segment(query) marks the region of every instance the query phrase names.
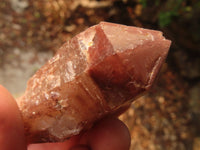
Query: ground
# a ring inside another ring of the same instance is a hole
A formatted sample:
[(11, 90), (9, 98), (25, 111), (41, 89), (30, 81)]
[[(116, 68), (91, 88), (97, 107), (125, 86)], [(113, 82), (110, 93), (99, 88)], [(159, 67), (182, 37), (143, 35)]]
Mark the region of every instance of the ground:
[[(178, 9), (179, 14), (182, 10), (182, 17), (176, 15), (174, 11), (166, 14), (161, 11), (165, 10), (177, 8), (169, 0), (165, 3), (154, 5), (144, 0), (137, 1), (125, 0), (98, 1), (80, 0), (75, 1), (53, 0), (46, 1), (32, 0), (0, 0), (0, 84), (4, 85), (16, 98), (24, 92), (28, 78), (48, 60), (63, 43), (78, 33), (89, 27), (102, 21), (108, 21), (123, 24), (162, 30), (167, 38), (171, 39), (173, 43), (167, 60), (153, 89), (146, 95), (135, 101), (127, 112), (120, 117), (127, 125), (130, 130), (132, 139), (131, 144), (131, 149), (144, 150), (200, 150), (200, 92), (200, 60), (198, 59), (200, 55), (199, 44), (199, 23), (197, 18), (191, 17), (189, 13), (196, 13), (200, 12), (190, 8), (196, 0), (187, 2), (182, 0), (181, 6), (188, 9), (184, 14), (182, 9)], [(177, 21), (171, 22), (168, 26), (168, 22), (174, 17)]]

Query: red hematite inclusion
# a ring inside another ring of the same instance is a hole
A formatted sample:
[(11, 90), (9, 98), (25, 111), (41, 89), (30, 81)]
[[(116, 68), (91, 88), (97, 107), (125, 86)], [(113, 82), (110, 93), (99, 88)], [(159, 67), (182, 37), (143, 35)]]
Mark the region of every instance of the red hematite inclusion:
[(54, 57), (50, 60), (28, 81), (27, 89), (24, 95), (17, 100), (18, 104), (22, 113), (27, 138), (29, 143), (40, 142), (49, 142), (62, 141), (68, 138), (92, 127), (93, 123), (105, 116), (122, 112), (123, 109), (127, 108), (136, 97), (149, 89), (152, 85), (167, 55), (171, 42), (163, 37), (161, 32), (157, 31), (104, 22), (90, 28), (76, 36), (62, 46)]

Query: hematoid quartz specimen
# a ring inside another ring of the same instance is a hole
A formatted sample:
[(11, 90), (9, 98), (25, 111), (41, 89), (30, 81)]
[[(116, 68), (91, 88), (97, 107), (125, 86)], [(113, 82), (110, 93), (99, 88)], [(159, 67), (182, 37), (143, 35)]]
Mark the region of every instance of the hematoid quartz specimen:
[(25, 131), (29, 143), (40, 142), (51, 142), (62, 141), (70, 137), (90, 128), (94, 122), (108, 115), (114, 114), (130, 105), (132, 101), (151, 87), (167, 55), (171, 42), (163, 37), (161, 32), (157, 31), (104, 22), (90, 28), (79, 34), (66, 43), (58, 50), (57, 54), (44, 65), (28, 82), (27, 89), (24, 95), (17, 100), (24, 121)]

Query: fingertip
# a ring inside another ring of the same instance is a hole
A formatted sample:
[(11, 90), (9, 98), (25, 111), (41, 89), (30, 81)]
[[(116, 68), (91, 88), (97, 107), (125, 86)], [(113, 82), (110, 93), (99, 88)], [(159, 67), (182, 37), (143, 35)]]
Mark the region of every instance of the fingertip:
[(25, 140), (24, 129), (22, 119), (16, 102), (10, 93), (1, 85), (0, 86), (0, 131), (1, 135), (0, 140), (0, 149), (9, 150), (14, 150), (12, 149), (19, 150), (25, 150), (26, 148), (26, 144)]
[(130, 142), (131, 140), (129, 131), (125, 124), (123, 122), (116, 118), (109, 118), (105, 119), (96, 124), (96, 126), (84, 136), (83, 135), (82, 142), (84, 144), (88, 144), (91, 148), (93, 150), (103, 150), (101, 149), (108, 150), (129, 150), (130, 146)]

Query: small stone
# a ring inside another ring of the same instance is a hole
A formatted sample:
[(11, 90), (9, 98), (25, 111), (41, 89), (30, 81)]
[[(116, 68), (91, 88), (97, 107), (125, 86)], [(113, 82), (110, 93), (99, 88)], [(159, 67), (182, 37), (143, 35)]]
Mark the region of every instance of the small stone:
[(28, 82), (27, 89), (24, 95), (17, 101), (23, 117), (26, 135), (28, 143), (45, 142), (50, 142), (63, 141), (68, 138), (92, 127), (93, 123), (102, 118), (108, 115), (121, 113), (140, 95), (150, 89), (167, 55), (171, 42), (163, 37), (161, 32), (157, 31), (104, 22), (90, 28), (79, 34), (67, 42), (58, 50), (57, 54), (42, 67)]
[(68, 32), (71, 32), (75, 30), (76, 29), (76, 25), (75, 24), (71, 24), (73, 25), (65, 26), (64, 30)]
[(10, 0), (11, 5), (14, 10), (18, 13), (22, 13), (29, 5), (29, 2), (26, 0)]

